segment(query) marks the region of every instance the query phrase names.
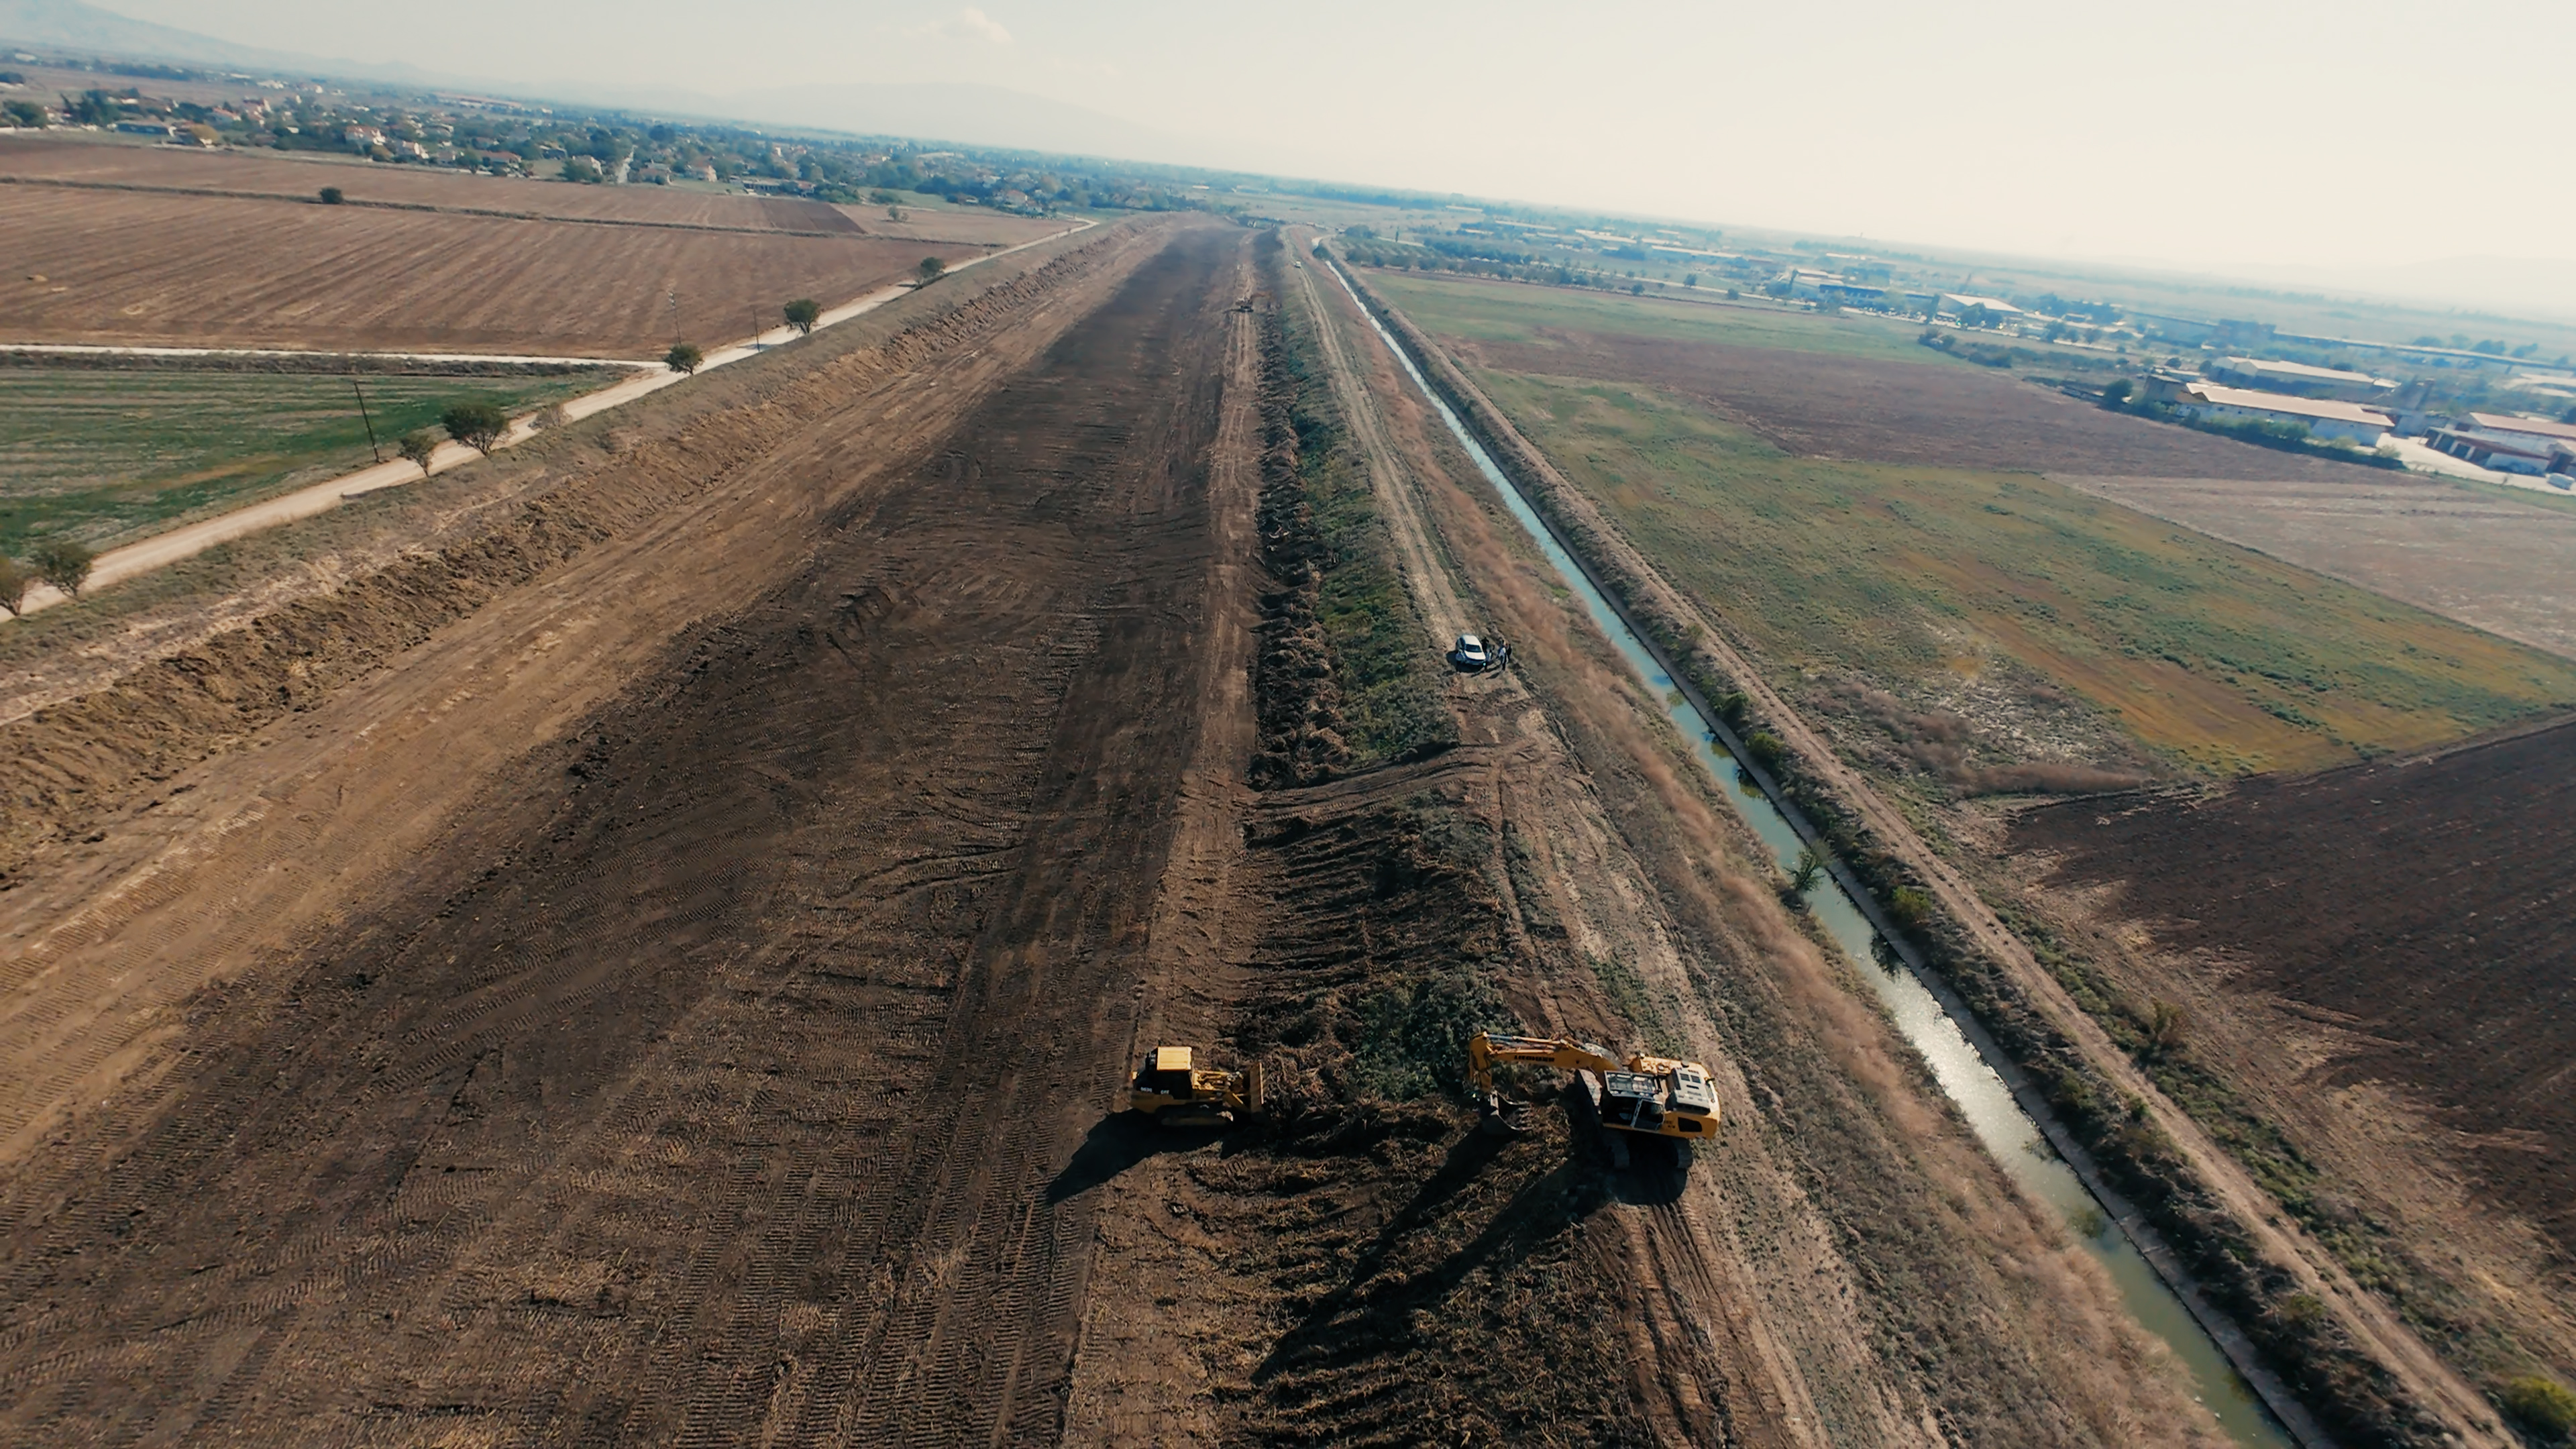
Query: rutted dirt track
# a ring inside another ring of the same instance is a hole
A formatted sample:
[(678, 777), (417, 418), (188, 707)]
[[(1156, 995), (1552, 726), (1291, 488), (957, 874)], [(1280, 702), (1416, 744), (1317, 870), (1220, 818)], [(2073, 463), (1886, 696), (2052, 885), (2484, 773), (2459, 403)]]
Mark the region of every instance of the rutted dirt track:
[[(1126, 1052), (1129, 966), (1168, 846), (1176, 781), (1194, 735), (1211, 554), (1209, 466), (1241, 234), (1184, 231), (1031, 368), (982, 401), (942, 453), (820, 512), (820, 547), (754, 607), (682, 639), (630, 691), (510, 762), (380, 881), (307, 887), (345, 912), (323, 931), (234, 919), (183, 935), (169, 891), (138, 881), (147, 909), (85, 954), (166, 971), (189, 949), (218, 952), (206, 986), (124, 1048), (143, 1067), (14, 1160), (5, 1186), (8, 1439), (502, 1440), (980, 1442), (1049, 1435), (1059, 1415), (1089, 1228), (1083, 1203), (1042, 1199)], [(300, 853), (348, 849), (346, 818), (264, 829), (314, 802), (287, 777), (226, 824), (285, 868)], [(64, 1015), (48, 988), (111, 979), (58, 961), (14, 996), (21, 1083), (51, 1083), (68, 1047), (33, 1019)], [(349, 784), (364, 711), (335, 709), (288, 736), (348, 730), (310, 771)], [(442, 730), (393, 729), (374, 766), (439, 774)], [(460, 669), (430, 709), (474, 715), (473, 677)], [(195, 882), (257, 886), (200, 864)], [(815, 486), (789, 467), (769, 487)]]

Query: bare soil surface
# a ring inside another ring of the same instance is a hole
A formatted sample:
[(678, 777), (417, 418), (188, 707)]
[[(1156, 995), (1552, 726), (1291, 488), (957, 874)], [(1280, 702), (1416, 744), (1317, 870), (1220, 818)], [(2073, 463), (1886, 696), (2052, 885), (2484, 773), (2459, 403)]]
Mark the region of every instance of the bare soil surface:
[(2094, 924), (2135, 989), (2195, 1006), (2189, 1050), (2210, 1055), (2294, 1127), (2295, 1140), (2329, 1168), (2317, 1213), (2346, 1229), (2383, 1214), (2402, 1226), (2395, 1242), (2459, 1298), (2413, 1284), (2419, 1314), (2456, 1320), (2464, 1335), (2481, 1320), (2499, 1324), (2568, 1372), (2576, 1357), (2565, 1304), (2576, 1253), (2576, 979), (2565, 862), (2576, 848), (2576, 727), (2561, 723), (2443, 750), (2298, 778), (2256, 777), (2205, 797), (2118, 796), (2036, 808), (2011, 818), (2004, 838), (2061, 913)]
[(2206, 478), (2097, 476), (2071, 472), (2051, 473), (2052, 480), (2560, 655), (2576, 657), (2576, 511), (2524, 503), (2424, 475), (2344, 468), (2333, 478), (2244, 481)]
[(2280, 453), (2096, 407), (1996, 372), (1966, 365), (1924, 365), (1801, 352), (1546, 329), (1540, 345), (1444, 338), (1443, 343), (1469, 365), (1516, 372), (1643, 383), (1689, 396), (1794, 454), (1963, 468), (2256, 480), (2368, 481), (2376, 471)]
[[(12, 1438), (132, 1434), (340, 1442), (473, 1435), (495, 1440), (962, 1442), (1049, 1436), (1060, 1410), (1090, 1221), (1043, 1199), (1127, 1054), (1127, 969), (1169, 847), (1177, 777), (1194, 738), (1211, 541), (1206, 465), (1238, 233), (1201, 228), (1155, 254), (1068, 278), (939, 372), (888, 378), (685, 506), (478, 612), (382, 673), (183, 778), (138, 821), (46, 869), (8, 902), (21, 940), (6, 1035), (16, 1093), (5, 1186)], [(784, 576), (746, 611), (679, 632), (711, 587)], [(64, 885), (89, 907), (69, 921), (41, 906)]]

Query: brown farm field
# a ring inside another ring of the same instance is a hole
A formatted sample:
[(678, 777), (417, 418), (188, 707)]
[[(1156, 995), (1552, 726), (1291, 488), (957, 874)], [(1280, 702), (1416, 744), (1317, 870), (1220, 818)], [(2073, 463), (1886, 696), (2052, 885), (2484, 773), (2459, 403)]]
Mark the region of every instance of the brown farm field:
[(2257, 1155), (2284, 1204), (2356, 1262), (2417, 1321), (2486, 1372), (2510, 1378), (2535, 1358), (2571, 1375), (2576, 1368), (2576, 916), (2567, 862), (2576, 856), (2576, 724), (2559, 723), (2437, 752), (2301, 777), (2246, 780), (2209, 797), (2150, 795), (2048, 805), (2009, 818), (2004, 833), (2034, 906), (2122, 992), (2181, 1004), (2191, 1023), (2176, 1056), (2220, 1065), (2261, 1115), (2290, 1125), (2290, 1147)]
[(657, 357), (674, 337), (670, 292), (680, 293), (679, 329), (701, 342), (746, 336), (753, 322), (774, 327), (783, 301), (805, 295), (838, 304), (907, 275), (927, 253), (955, 262), (983, 249), (846, 235), (728, 232), (539, 221), (242, 198), (43, 188), (0, 188), (0, 253), (11, 260), (0, 282), (0, 340), (94, 344), (231, 345), (346, 350), (478, 352), (613, 357)]
[[(323, 186), (340, 186), (350, 202), (578, 221), (734, 230), (860, 234), (896, 240), (933, 240), (965, 245), (1013, 245), (1061, 228), (1054, 222), (983, 211), (907, 209), (907, 221), (894, 223), (881, 208), (838, 207), (810, 200), (723, 194), (674, 187), (583, 185), (485, 176), (457, 171), (235, 149), (212, 151), (80, 139), (0, 134), (0, 182), (42, 187), (169, 189), (309, 203)], [(41, 205), (34, 197), (1, 191), (17, 205)]]

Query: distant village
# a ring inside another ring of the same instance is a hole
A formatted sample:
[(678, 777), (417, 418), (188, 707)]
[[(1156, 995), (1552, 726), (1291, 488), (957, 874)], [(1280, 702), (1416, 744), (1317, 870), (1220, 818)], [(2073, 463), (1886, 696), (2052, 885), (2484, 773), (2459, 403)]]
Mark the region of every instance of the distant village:
[[(1204, 207), (1209, 189), (1144, 168), (1116, 169), (1094, 163), (1027, 165), (1011, 155), (763, 132), (756, 128), (580, 112), (460, 93), (396, 100), (321, 83), (198, 73), (163, 67), (124, 67), (77, 91), (38, 86), (0, 61), (0, 128), (80, 128), (148, 138), (168, 145), (335, 153), (374, 161), (602, 185), (697, 185), (850, 204), (893, 204), (901, 191), (1029, 216), (1064, 208), (1158, 210)], [(155, 94), (150, 79), (185, 80), (189, 91), (230, 90), (220, 99), (184, 99)], [(126, 75), (138, 69), (157, 73), (137, 84)], [(35, 65), (40, 57), (21, 53), (11, 62)]]

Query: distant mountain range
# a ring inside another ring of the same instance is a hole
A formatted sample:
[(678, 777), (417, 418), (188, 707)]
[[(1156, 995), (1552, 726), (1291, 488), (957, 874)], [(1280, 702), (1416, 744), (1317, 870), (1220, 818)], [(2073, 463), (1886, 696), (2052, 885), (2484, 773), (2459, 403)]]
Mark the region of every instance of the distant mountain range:
[(239, 45), (183, 30), (124, 17), (77, 0), (0, 0), (0, 40), (41, 48), (63, 48), (95, 52), (112, 57), (174, 61), (305, 74), (349, 74), (364, 68)]
[(0, 0), (0, 43), (297, 76), (363, 79), (423, 88), (438, 86), (568, 101), (611, 109), (742, 123), (798, 127), (1126, 159), (1214, 164), (1189, 140), (1091, 110), (998, 87), (972, 84), (828, 84), (781, 87), (728, 95), (560, 84), (536, 87), (468, 77), (441, 77), (408, 65), (333, 60), (240, 45), (177, 28), (126, 18), (80, 0)]

